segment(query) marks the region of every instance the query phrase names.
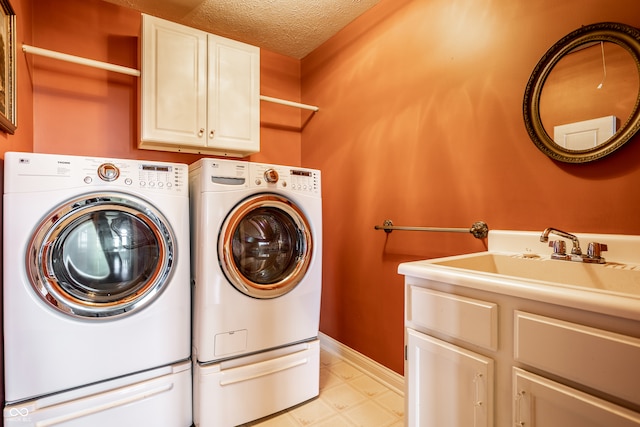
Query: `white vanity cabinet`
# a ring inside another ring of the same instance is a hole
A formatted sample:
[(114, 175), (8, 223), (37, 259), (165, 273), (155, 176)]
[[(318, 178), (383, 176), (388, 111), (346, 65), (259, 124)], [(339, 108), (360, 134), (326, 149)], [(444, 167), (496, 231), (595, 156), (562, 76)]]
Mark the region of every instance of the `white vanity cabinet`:
[(142, 48), (140, 137), (139, 148), (147, 149), (241, 157), (260, 151), (260, 53), (259, 48), (147, 15), (142, 16)]
[(517, 295), (479, 289), (455, 282), (447, 283), (444, 275), (433, 279), (406, 275), (405, 280), (405, 345), (406, 420), (409, 427), (515, 426), (528, 427), (640, 427), (640, 321), (521, 297)]

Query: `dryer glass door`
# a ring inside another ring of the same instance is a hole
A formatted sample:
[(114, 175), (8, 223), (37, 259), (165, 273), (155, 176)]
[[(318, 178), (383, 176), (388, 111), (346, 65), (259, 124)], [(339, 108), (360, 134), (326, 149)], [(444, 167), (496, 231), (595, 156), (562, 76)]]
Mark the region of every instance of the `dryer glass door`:
[(28, 271), (33, 286), (44, 301), (58, 310), (74, 316), (96, 318), (120, 315), (145, 306), (159, 294), (169, 277), (174, 257), (174, 238), (164, 218), (151, 206), (139, 199), (118, 194), (93, 194), (66, 203), (56, 209), (41, 223), (32, 239), (27, 256)]
[(290, 200), (274, 194), (262, 194), (248, 198), (233, 209), (225, 220), (220, 233), (218, 253), (223, 272), (232, 285), (245, 294), (257, 298), (272, 298), (280, 296), (292, 290), (304, 276), (310, 263), (313, 243), (309, 224), (303, 212)]

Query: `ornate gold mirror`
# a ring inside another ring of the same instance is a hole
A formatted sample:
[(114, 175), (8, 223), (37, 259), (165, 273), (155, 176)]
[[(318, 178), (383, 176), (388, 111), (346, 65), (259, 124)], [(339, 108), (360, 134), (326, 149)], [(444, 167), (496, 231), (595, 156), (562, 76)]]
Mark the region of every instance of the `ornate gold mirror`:
[(640, 30), (623, 24), (615, 23), (598, 23), (585, 26), (572, 32), (553, 45), (536, 65), (526, 87), (523, 106), (524, 122), (531, 139), (541, 151), (553, 159), (570, 163), (580, 163), (593, 161), (609, 154), (623, 145), (640, 129)]

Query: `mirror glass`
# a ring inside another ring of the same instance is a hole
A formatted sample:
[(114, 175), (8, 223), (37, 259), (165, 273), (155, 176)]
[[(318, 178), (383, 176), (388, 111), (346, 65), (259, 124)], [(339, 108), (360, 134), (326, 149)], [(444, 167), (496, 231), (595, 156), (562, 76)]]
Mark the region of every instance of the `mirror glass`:
[(603, 157), (621, 146), (636, 133), (640, 125), (639, 114), (640, 86), (640, 33), (637, 29), (620, 24), (610, 23), (601, 23), (583, 27), (571, 33), (553, 46), (545, 55), (534, 69), (525, 93), (524, 113), (526, 126), (530, 136), (539, 149), (550, 157), (560, 161), (578, 163), (591, 161)]

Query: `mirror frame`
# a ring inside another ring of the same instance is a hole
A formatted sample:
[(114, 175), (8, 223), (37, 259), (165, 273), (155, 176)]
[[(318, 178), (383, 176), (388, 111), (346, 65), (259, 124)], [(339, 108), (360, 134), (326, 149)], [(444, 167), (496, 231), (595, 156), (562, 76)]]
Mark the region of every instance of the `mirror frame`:
[(582, 150), (572, 150), (566, 149), (555, 143), (544, 128), (540, 114), (540, 98), (544, 84), (555, 65), (567, 54), (583, 44), (605, 41), (615, 43), (630, 53), (636, 65), (640, 80), (640, 30), (621, 23), (604, 22), (584, 26), (570, 33), (557, 42), (548, 50), (535, 67), (526, 86), (523, 105), (524, 122), (528, 133), (535, 145), (544, 153), (551, 158), (562, 162), (573, 163), (584, 163), (599, 159), (611, 153), (619, 148), (635, 135), (640, 128), (640, 90), (634, 106), (629, 118), (624, 122), (613, 136), (603, 143), (594, 148)]

